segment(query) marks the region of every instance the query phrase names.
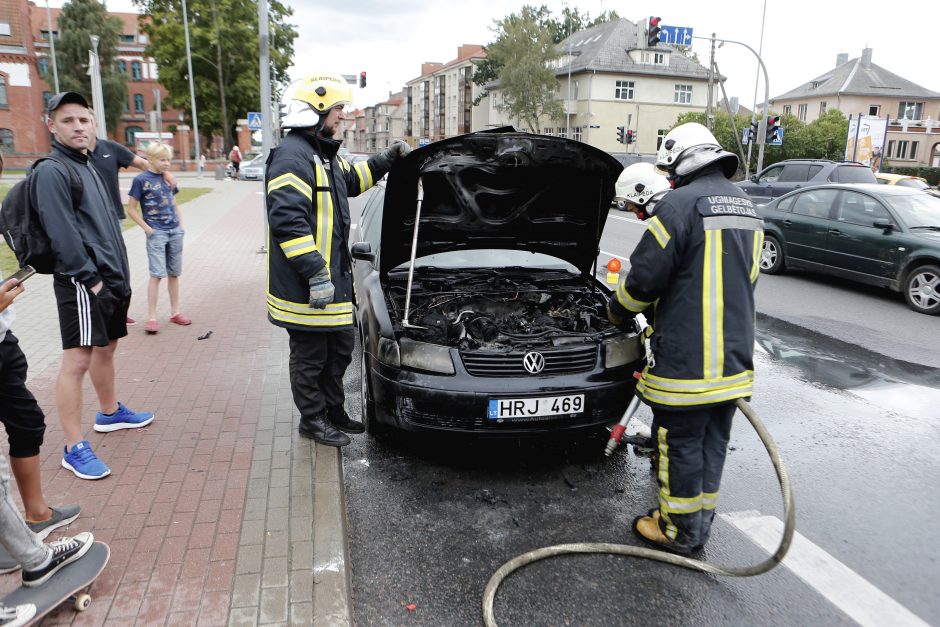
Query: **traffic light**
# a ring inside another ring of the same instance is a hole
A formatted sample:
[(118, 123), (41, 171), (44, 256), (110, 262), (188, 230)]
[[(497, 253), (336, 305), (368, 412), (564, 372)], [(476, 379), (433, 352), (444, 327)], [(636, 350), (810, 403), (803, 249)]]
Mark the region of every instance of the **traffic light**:
[(780, 139), (780, 133), (781, 129), (780, 124), (780, 116), (767, 116), (766, 133), (766, 143), (777, 143)]
[(748, 143), (752, 144), (756, 143), (757, 135), (759, 128), (759, 123), (756, 121), (751, 123), (750, 127), (748, 130)]
[(620, 143), (625, 143), (625, 131), (624, 126), (618, 126), (617, 129), (617, 141)]
[(636, 141), (636, 132), (633, 130), (627, 130), (626, 133), (626, 139), (625, 143), (629, 145), (630, 144)]
[(648, 21), (647, 38), (647, 44), (649, 48), (655, 47), (660, 41), (660, 36), (661, 28), (659, 25), (661, 21), (661, 17), (654, 17), (650, 16)]
[(366, 71), (361, 71), (359, 77), (359, 87), (361, 88), (365, 88), (366, 86)]

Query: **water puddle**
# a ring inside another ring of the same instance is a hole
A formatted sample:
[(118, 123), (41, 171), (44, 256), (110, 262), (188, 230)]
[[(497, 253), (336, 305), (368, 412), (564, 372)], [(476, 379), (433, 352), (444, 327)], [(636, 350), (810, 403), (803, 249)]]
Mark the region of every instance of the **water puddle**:
[(756, 340), (759, 347), (772, 358), (798, 368), (806, 380), (848, 392), (882, 408), (910, 415), (937, 419), (940, 415), (940, 369), (894, 359), (802, 328), (795, 325), (758, 314)]

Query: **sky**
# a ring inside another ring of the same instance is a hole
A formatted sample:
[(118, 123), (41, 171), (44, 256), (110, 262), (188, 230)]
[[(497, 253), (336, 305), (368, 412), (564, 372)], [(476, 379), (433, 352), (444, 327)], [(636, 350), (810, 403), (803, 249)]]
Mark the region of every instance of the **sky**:
[[(661, 16), (663, 24), (692, 27), (696, 36), (707, 37), (713, 32), (719, 37), (744, 42), (756, 50), (760, 47), (763, 0), (630, 0), (619, 2), (608, 0), (364, 0), (345, 2), (314, 0), (284, 0), (295, 11), (291, 20), (298, 32), (291, 78), (295, 80), (310, 72), (322, 70), (355, 75), (367, 71), (367, 88), (353, 88), (356, 107), (368, 106), (387, 99), (389, 92), (399, 91), (405, 82), (419, 76), (422, 61), (448, 62), (455, 58), (460, 44), (486, 44), (494, 40), (493, 21), (518, 11), (524, 4), (545, 5), (558, 17), (565, 5), (593, 15), (612, 10), (633, 21), (645, 21), (650, 15)], [(912, 0), (896, 11), (883, 1), (865, 0), (844, 3), (833, 0), (767, 0), (762, 55), (768, 71), (770, 97), (778, 96), (834, 68), (837, 54), (844, 52), (855, 59), (865, 47), (873, 48), (873, 63), (929, 89), (940, 92), (940, 74), (936, 70), (936, 20), (920, 18), (934, 14), (934, 2)], [(729, 97), (737, 96), (749, 108), (755, 101), (756, 57), (744, 47), (728, 43), (715, 51), (720, 72), (727, 77), (726, 87)], [(106, 0), (111, 11), (134, 11), (131, 0)], [(709, 42), (696, 40), (692, 47), (707, 64)], [(761, 78), (756, 101), (763, 102), (764, 86)], [(51, 0), (52, 7), (63, 4), (62, 0)]]

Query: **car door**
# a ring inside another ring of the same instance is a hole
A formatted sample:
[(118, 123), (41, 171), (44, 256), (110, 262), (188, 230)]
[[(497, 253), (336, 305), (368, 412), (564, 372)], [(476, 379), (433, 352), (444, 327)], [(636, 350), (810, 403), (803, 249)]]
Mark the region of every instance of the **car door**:
[(773, 197), (773, 186), (782, 172), (784, 167), (783, 165), (776, 165), (767, 168), (761, 174), (751, 181), (747, 182), (742, 182), (739, 186), (758, 204), (767, 204)]
[(780, 175), (775, 182), (770, 185), (773, 198), (779, 197), (804, 186), (809, 179), (810, 164), (786, 164)]
[(855, 191), (843, 190), (840, 195), (828, 233), (826, 264), (849, 273), (865, 275), (868, 282), (882, 283), (881, 279), (891, 280), (896, 274), (898, 261), (898, 238), (895, 231), (873, 226), (876, 219), (885, 219), (897, 224), (886, 207), (875, 197)]
[(825, 263), (828, 233), (831, 225), (830, 217), (839, 194), (839, 189), (811, 189), (796, 195), (792, 203), (789, 216), (785, 216), (778, 222), (787, 245), (787, 254), (788, 258), (821, 264)]

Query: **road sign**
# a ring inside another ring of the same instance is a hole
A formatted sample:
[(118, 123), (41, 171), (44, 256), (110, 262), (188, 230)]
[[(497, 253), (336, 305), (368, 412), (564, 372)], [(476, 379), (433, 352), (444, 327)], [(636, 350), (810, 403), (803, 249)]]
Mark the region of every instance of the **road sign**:
[(660, 40), (663, 43), (679, 46), (692, 46), (693, 27), (661, 25)]
[(248, 112), (248, 126), (250, 130), (258, 130), (262, 129), (262, 116), (260, 112)]
[(742, 134), (741, 143), (745, 145), (746, 145), (750, 142), (749, 133), (749, 129), (750, 128), (746, 127), (742, 129)]
[(784, 128), (778, 128), (774, 133), (773, 139), (767, 142), (767, 145), (781, 146), (783, 142), (783, 136)]

